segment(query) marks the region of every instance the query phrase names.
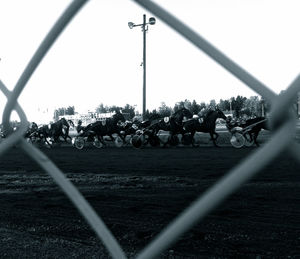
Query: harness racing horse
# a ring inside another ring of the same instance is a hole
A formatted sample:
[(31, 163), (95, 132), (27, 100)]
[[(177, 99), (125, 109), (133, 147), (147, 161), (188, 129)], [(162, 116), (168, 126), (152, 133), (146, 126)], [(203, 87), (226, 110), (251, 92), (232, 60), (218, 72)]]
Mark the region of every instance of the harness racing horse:
[(167, 141), (163, 143), (164, 147), (168, 144), (172, 145), (173, 146), (177, 145), (179, 141), (177, 135), (178, 134), (184, 134), (183, 125), (183, 120), (186, 118), (192, 118), (192, 114), (188, 109), (184, 108), (180, 109), (174, 113), (169, 117), (161, 118), (157, 117), (153, 117), (151, 121), (147, 123), (147, 127), (143, 134), (147, 136), (146, 142), (142, 144), (146, 145), (148, 142), (152, 146), (157, 146), (160, 144), (160, 140), (158, 136), (160, 130), (167, 131), (171, 134), (170, 135), (167, 140)]
[(60, 120), (54, 123), (46, 125), (41, 126), (38, 130), (39, 137), (44, 140), (44, 141), (47, 145), (51, 147), (52, 145), (53, 144), (49, 141), (49, 137), (54, 142), (58, 142), (60, 136), (63, 138), (65, 142), (69, 142), (66, 140), (68, 139), (72, 140), (70, 136), (69, 135), (69, 129), (71, 124), (74, 128), (74, 124), (73, 121), (69, 120), (68, 121), (64, 118), (61, 118)]
[(114, 134), (118, 134), (118, 135), (122, 140), (124, 144), (125, 142), (125, 137), (121, 134), (122, 128), (120, 123), (125, 122), (125, 118), (122, 113), (118, 111), (111, 117), (113, 118), (107, 118), (106, 120), (102, 121), (97, 121), (88, 125), (84, 128), (83, 129), (83, 133), (80, 135), (84, 137), (86, 136), (90, 138), (97, 137), (100, 142), (104, 145), (106, 145), (106, 144), (103, 138), (105, 136), (109, 136), (113, 141), (114, 139), (112, 135)]
[(215, 130), (216, 126), (216, 122), (217, 118), (221, 118), (225, 120), (226, 120), (226, 117), (224, 113), (218, 108), (216, 110), (212, 110), (208, 111), (208, 112), (203, 119), (203, 121), (194, 118), (187, 121), (183, 123), (183, 126), (185, 133), (190, 133), (190, 139), (192, 143), (193, 146), (195, 146), (194, 140), (194, 136), (196, 132), (200, 132), (209, 133), (213, 142), (214, 146), (218, 147), (219, 146), (215, 143), (219, 135)]
[(121, 130), (120, 132), (126, 142), (126, 137), (128, 136), (130, 137), (130, 141), (127, 141), (126, 144), (128, 144), (131, 140), (132, 138), (135, 134), (138, 128), (138, 124), (137, 126), (134, 122), (129, 121), (125, 121), (125, 122), (120, 124), (120, 130)]
[[(249, 127), (249, 131), (247, 131), (248, 135), (246, 138), (249, 143), (252, 143), (252, 141), (257, 145), (255, 146), (259, 146), (259, 143), (257, 142), (257, 138), (259, 134), (259, 133), (262, 129), (269, 130), (270, 130), (267, 119), (264, 117), (256, 117), (258, 118), (249, 119), (244, 122), (246, 123), (242, 123), (240, 126), (244, 129), (248, 127)], [(249, 136), (249, 140), (248, 137), (248, 136)], [(252, 125), (254, 126), (251, 126)]]
[(28, 142), (34, 142), (32, 141), (39, 137), (38, 130), (38, 126), (35, 122), (31, 122), (27, 130), (24, 135), (25, 139), (27, 139)]
[(157, 127), (157, 123), (162, 119), (160, 115), (156, 113), (150, 115), (150, 117), (146, 120), (139, 122), (141, 121), (133, 121), (133, 125), (132, 125), (135, 131), (135, 134), (133, 134), (131, 139), (131, 143), (134, 147), (139, 148), (143, 145), (145, 146), (149, 143), (150, 145), (154, 147), (160, 145), (160, 141), (157, 135), (156, 135), (159, 130)]
[(169, 144), (174, 146), (178, 144), (179, 142), (177, 135), (178, 134), (184, 135), (183, 123), (184, 121), (193, 117), (193, 114), (186, 108), (182, 108), (177, 111), (169, 117), (166, 117), (159, 122), (157, 127), (161, 130), (169, 131), (170, 132), (170, 136), (164, 146), (169, 143)]

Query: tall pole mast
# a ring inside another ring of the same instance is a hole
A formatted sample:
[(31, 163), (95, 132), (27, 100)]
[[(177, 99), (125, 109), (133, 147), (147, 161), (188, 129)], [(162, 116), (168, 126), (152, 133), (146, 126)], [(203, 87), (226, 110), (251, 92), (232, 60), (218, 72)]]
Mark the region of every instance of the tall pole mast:
[(156, 19), (154, 17), (150, 17), (148, 23), (146, 21), (146, 14), (144, 14), (143, 17), (143, 23), (141, 24), (136, 24), (132, 22), (128, 22), (128, 25), (130, 29), (131, 29), (137, 26), (141, 26), (142, 27), (143, 37), (143, 79), (143, 96), (142, 113), (143, 119), (145, 119), (146, 111), (146, 33), (148, 30), (148, 24), (152, 25), (153, 25), (156, 23)]
[(144, 13), (143, 18), (143, 119), (145, 119), (146, 109), (146, 16)]

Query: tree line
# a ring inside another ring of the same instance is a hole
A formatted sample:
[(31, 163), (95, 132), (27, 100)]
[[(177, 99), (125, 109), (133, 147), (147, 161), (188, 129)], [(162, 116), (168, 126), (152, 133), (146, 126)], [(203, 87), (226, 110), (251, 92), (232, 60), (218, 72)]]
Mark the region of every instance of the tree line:
[(56, 121), (59, 119), (59, 116), (70, 115), (74, 115), (75, 113), (75, 108), (74, 106), (70, 106), (66, 108), (64, 107), (59, 108), (54, 110), (53, 118), (55, 122)]
[(270, 109), (270, 105), (261, 98), (257, 96), (252, 96), (248, 98), (238, 95), (237, 97), (233, 97), (227, 100), (220, 99), (218, 103), (214, 99), (207, 103), (203, 102), (197, 103), (195, 100), (191, 101), (187, 100), (176, 103), (174, 107), (168, 107), (163, 101), (160, 106), (156, 111), (156, 109), (151, 112), (147, 110), (146, 117), (154, 113), (157, 113), (162, 116), (169, 116), (174, 112), (184, 107), (190, 110), (194, 114), (198, 114), (202, 110), (213, 109), (217, 107), (221, 110), (225, 112), (230, 113), (235, 117), (244, 117), (242, 116), (251, 117), (255, 117), (265, 115)]
[[(170, 116), (174, 112), (184, 107), (188, 109), (194, 114), (198, 114), (201, 110), (213, 108), (217, 107), (225, 112), (232, 113), (234, 117), (244, 117), (242, 116), (250, 117), (261, 116), (270, 110), (270, 105), (263, 99), (256, 96), (252, 96), (248, 98), (238, 95), (237, 97), (233, 97), (229, 99), (225, 100), (221, 99), (217, 103), (214, 99), (207, 103), (203, 102), (197, 103), (196, 99), (192, 101), (187, 100), (181, 101), (176, 103), (173, 107), (167, 106), (165, 102), (162, 102), (158, 108), (151, 111), (146, 110), (145, 119), (149, 118), (151, 115), (156, 114), (160, 115), (162, 117)], [(113, 112), (118, 110), (122, 110), (122, 114), (126, 114), (127, 119), (131, 119), (138, 114), (137, 113), (134, 106), (127, 104), (123, 107), (112, 105), (114, 106), (108, 106), (101, 103), (95, 109), (95, 113), (102, 113)], [(75, 115), (75, 106), (70, 106), (66, 108), (61, 108), (55, 109), (54, 114), (54, 120), (58, 120), (58, 116), (69, 115)]]

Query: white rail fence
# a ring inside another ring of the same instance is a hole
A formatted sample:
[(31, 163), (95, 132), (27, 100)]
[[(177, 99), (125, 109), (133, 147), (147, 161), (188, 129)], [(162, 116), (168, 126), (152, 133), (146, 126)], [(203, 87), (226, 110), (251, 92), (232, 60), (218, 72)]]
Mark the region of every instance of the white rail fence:
[[(292, 109), (294, 98), (300, 90), (300, 75), (295, 79), (284, 93), (278, 96), (265, 85), (254, 77), (190, 28), (158, 5), (148, 0), (134, 0), (139, 4), (159, 18), (205, 53), (272, 104), (270, 119), (272, 127), (272, 137), (270, 141), (228, 172), (223, 178), (198, 198), (176, 218), (149, 244), (138, 254), (135, 258), (155, 258), (171, 245), (184, 233), (190, 229), (219, 204), (266, 165), (283, 150), (288, 149), (298, 162), (300, 151), (299, 145), (293, 142), (296, 125), (295, 121), (296, 117)], [(62, 31), (88, 0), (74, 0), (56, 22), (35, 53), (11, 92), (7, 88), (0, 80), (0, 89), (8, 99), (2, 117), (4, 129), (8, 129), (10, 115), (14, 109), (20, 118), (21, 122), (20, 128), (1, 142), (0, 147), (0, 157), (14, 145), (17, 144), (37, 163), (51, 176), (73, 203), (103, 243), (113, 258), (127, 258), (125, 253), (106, 225), (71, 182), (67, 180), (63, 172), (44, 154), (40, 150), (26, 142), (22, 137), (26, 130), (28, 121), (24, 112), (17, 101), (27, 82), (45, 55)], [(284, 117), (284, 121), (278, 120)]]

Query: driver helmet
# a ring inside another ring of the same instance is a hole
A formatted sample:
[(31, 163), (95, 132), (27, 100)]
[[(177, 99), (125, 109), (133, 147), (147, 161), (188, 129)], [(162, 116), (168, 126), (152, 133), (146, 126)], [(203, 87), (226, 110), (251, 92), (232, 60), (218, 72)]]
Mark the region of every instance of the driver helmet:
[(82, 123), (82, 121), (80, 119), (78, 122), (78, 125), (81, 125)]

